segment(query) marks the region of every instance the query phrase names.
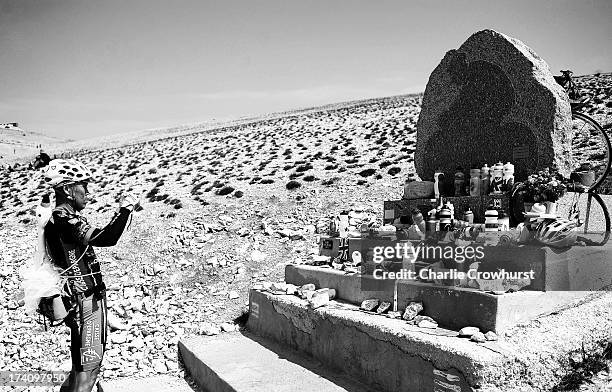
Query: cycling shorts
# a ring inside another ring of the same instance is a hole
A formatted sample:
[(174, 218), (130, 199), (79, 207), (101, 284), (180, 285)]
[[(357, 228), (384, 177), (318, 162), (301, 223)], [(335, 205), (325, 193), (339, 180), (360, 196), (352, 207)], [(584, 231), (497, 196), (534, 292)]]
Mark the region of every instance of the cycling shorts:
[(77, 371), (88, 371), (100, 368), (106, 346), (107, 338), (107, 315), (106, 292), (102, 291), (86, 297), (77, 294), (76, 306), (66, 319), (66, 325), (71, 329), (71, 353), (73, 368)]

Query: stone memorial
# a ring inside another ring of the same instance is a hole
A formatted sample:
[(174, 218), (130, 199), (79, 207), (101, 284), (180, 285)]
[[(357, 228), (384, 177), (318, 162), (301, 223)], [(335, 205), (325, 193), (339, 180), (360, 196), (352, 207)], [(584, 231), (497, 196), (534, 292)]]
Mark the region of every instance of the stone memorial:
[(546, 62), (522, 42), (492, 30), (483, 30), (472, 35), (459, 48), (448, 51), (431, 75), (427, 84), (417, 125), (417, 145), (415, 155), (416, 170), (423, 180), (432, 181), (436, 169), (441, 169), (445, 174), (445, 187), (452, 189), (453, 174), (459, 165), (467, 170), (498, 162), (514, 162), (516, 180), (520, 181), (536, 170), (556, 165), (562, 174), (569, 176), (574, 164), (567, 159), (571, 156), (571, 108), (564, 89), (556, 83)]

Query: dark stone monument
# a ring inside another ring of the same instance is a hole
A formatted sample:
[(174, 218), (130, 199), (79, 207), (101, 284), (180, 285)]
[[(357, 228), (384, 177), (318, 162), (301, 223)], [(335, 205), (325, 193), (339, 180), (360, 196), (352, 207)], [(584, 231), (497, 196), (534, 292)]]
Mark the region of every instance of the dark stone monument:
[(520, 181), (536, 170), (556, 165), (562, 174), (568, 176), (573, 168), (569, 160), (571, 148), (571, 109), (565, 92), (555, 81), (547, 64), (535, 52), (520, 41), (491, 30), (483, 30), (474, 34), (457, 49), (448, 51), (429, 79), (424, 95), (417, 125), (417, 145), (415, 155), (416, 170), (422, 179), (431, 181), (437, 168), (446, 173), (447, 188), (452, 188), (452, 175), (458, 165), (466, 169), (480, 167), (486, 162), (489, 166), (499, 161), (515, 163), (515, 179)]

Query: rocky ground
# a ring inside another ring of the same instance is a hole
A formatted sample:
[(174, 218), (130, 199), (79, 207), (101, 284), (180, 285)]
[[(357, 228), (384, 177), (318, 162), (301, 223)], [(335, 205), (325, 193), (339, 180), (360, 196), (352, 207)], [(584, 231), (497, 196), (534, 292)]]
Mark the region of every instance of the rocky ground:
[[(102, 225), (112, 216), (118, 197), (126, 191), (145, 194), (144, 209), (135, 214), (130, 227), (116, 247), (97, 250), (109, 289), (109, 309), (127, 328), (112, 332), (102, 374), (104, 379), (165, 373), (183, 375), (177, 356), (177, 341), (186, 334), (216, 334), (236, 329), (247, 307), (248, 287), (264, 280), (281, 281), (285, 263), (307, 261), (317, 250), (314, 230), (318, 219), (358, 205), (382, 218), (382, 201), (400, 197), (407, 172), (412, 168), (420, 96), (400, 96), (365, 101), (226, 127), (214, 130), (96, 151), (96, 146), (75, 156), (91, 168), (96, 178), (92, 199), (85, 212), (92, 222)], [(21, 303), (19, 267), (32, 255), (36, 232), (33, 210), (47, 190), (39, 172), (20, 170), (1, 173), (0, 188), (0, 369), (69, 369), (68, 334), (65, 326), (44, 331), (34, 318), (26, 314)], [(612, 123), (612, 73), (579, 78), (578, 82), (596, 98), (586, 110), (609, 129)]]

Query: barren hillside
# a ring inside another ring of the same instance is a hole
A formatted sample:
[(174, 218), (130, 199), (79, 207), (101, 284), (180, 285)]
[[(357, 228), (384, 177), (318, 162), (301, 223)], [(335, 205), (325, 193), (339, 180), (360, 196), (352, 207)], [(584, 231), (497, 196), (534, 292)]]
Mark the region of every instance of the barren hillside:
[[(110, 289), (109, 308), (130, 327), (127, 331), (113, 332), (103, 371), (106, 378), (136, 374), (181, 373), (176, 364), (176, 341), (185, 333), (219, 333), (219, 325), (228, 330), (245, 309), (248, 287), (259, 280), (281, 280), (284, 264), (308, 259), (316, 251), (314, 228), (318, 218), (361, 204), (382, 218), (382, 201), (399, 197), (406, 174), (412, 164), (421, 96), (398, 96), (310, 110), (198, 132), (188, 129), (189, 134), (101, 150), (84, 151), (74, 156), (93, 169), (96, 179), (92, 199), (85, 213), (99, 225), (108, 220), (116, 206), (115, 200), (122, 192), (142, 192), (147, 195), (143, 210), (135, 215), (130, 228), (116, 247), (97, 251)], [(35, 234), (33, 211), (46, 187), (38, 171), (4, 171), (0, 181), (0, 340), (0, 368), (56, 369), (60, 360), (69, 368), (68, 337), (63, 327), (44, 332), (19, 305), (19, 268), (32, 252)], [(612, 122), (612, 74), (579, 77), (578, 82), (595, 97), (587, 111), (610, 129)], [(125, 355), (126, 346), (132, 355)]]

